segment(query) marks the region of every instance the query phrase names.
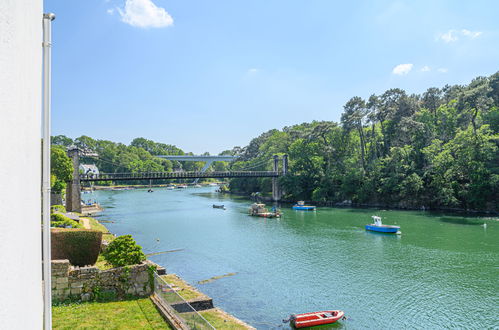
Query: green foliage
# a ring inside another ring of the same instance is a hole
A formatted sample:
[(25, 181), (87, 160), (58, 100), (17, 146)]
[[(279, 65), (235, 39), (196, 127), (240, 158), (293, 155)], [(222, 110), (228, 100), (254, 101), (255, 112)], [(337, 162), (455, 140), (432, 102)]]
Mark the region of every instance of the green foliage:
[(73, 169), (72, 161), (67, 155), (63, 146), (52, 145), (51, 150), (51, 188), (54, 193), (60, 193), (65, 189), (66, 183), (72, 179)]
[(102, 237), (102, 232), (93, 230), (81, 229), (65, 229), (57, 228), (51, 230), (51, 245), (52, 259), (68, 259), (72, 265), (80, 266), (93, 265), (96, 261), (100, 252)]
[(135, 240), (133, 239), (131, 235), (124, 235), (118, 237), (112, 242), (109, 245), (103, 254), (107, 262), (115, 267), (120, 267), (130, 265), (138, 264), (146, 259), (145, 255), (142, 251), (142, 247), (136, 244)]
[[(353, 97), (345, 104), (340, 126), (333, 122), (314, 122), (285, 127), (282, 131), (270, 130), (253, 139), (246, 148), (234, 148), (230, 153), (242, 156), (230, 166), (234, 169), (272, 170), (272, 155), (285, 153), (289, 155), (289, 175), (279, 178), (288, 199), (341, 202), (349, 200), (355, 203), (366, 203), (396, 207), (407, 207), (454, 208), (493, 211), (498, 211), (499, 191), (499, 93), (499, 72), (489, 77), (478, 77), (467, 86), (446, 86), (442, 89), (430, 88), (421, 95), (409, 95), (401, 89), (391, 89), (378, 96), (372, 94), (367, 101), (359, 97)], [(267, 193), (272, 189), (268, 179), (232, 179), (229, 186), (231, 191), (249, 194), (254, 192)]]
[(52, 213), (51, 216), (51, 227), (66, 228), (81, 228), (84, 227), (77, 222), (78, 221), (73, 220), (66, 216), (62, 214), (56, 213)]
[(66, 213), (67, 212), (65, 207), (62, 205), (52, 205), (51, 208), (51, 212), (53, 212), (57, 211), (62, 213)]

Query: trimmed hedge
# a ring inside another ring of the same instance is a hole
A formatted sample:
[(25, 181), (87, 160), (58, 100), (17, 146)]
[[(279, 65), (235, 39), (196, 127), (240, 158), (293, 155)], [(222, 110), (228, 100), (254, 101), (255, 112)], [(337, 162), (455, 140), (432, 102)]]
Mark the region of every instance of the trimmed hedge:
[(62, 214), (56, 213), (52, 213), (51, 216), (51, 227), (66, 228), (81, 228), (84, 226), (80, 225), (77, 221), (73, 220), (66, 216)]
[(53, 228), (51, 231), (51, 251), (53, 260), (60, 259), (68, 259), (72, 265), (79, 266), (94, 265), (97, 259), (101, 248), (102, 236), (102, 232), (88, 229), (73, 229)]

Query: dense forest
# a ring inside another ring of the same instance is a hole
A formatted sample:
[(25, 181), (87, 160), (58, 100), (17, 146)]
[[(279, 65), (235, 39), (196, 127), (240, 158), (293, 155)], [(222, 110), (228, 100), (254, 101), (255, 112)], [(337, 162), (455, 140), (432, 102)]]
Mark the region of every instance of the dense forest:
[[(285, 198), (291, 200), (329, 201), (334, 202), (409, 208), (456, 208), (460, 209), (497, 211), (499, 198), (499, 72), (489, 77), (478, 77), (468, 85), (448, 85), (441, 88), (430, 88), (421, 95), (409, 95), (402, 89), (390, 89), (380, 95), (372, 95), (365, 99), (357, 96), (353, 97), (345, 104), (340, 123), (325, 121), (300, 124), (278, 130), (271, 130), (252, 140), (247, 147), (234, 149), (234, 154), (240, 154), (240, 161), (231, 166), (235, 168), (255, 165), (255, 169), (271, 169), (270, 156), (284, 153), (289, 155), (289, 175), (280, 179), (286, 193)], [(238, 193), (269, 192), (271, 187), (269, 179), (231, 180), (230, 189)]]
[[(268, 131), (255, 138), (245, 147), (236, 147), (221, 154), (239, 155), (239, 160), (231, 164), (220, 162), (213, 163), (212, 170), (243, 169), (268, 170), (272, 168), (272, 155), (289, 154), (289, 175), (279, 178), (285, 193), (284, 199), (380, 206), (410, 208), (449, 208), (498, 212), (499, 185), (499, 72), (489, 77), (478, 77), (468, 85), (447, 85), (442, 88), (430, 88), (421, 95), (409, 94), (400, 89), (390, 89), (380, 95), (372, 95), (365, 99), (355, 96), (345, 104), (340, 123), (329, 121), (315, 121)], [(83, 150), (91, 150), (97, 153), (97, 157), (83, 157), (81, 162), (96, 164), (102, 172), (148, 172), (182, 170), (190, 171), (201, 170), (203, 162), (174, 162), (156, 157), (154, 155), (180, 155), (189, 154), (174, 146), (136, 137), (129, 145), (83, 136), (73, 139), (60, 135), (53, 137), (52, 144), (66, 147), (74, 145)], [(264, 194), (271, 191), (270, 178), (255, 179), (232, 179), (229, 186), (232, 192), (246, 194), (257, 192)]]

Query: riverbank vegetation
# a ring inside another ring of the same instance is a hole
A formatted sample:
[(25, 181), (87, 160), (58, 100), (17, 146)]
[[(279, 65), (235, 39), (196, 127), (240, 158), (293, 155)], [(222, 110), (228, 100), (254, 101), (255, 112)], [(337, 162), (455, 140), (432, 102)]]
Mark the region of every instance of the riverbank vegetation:
[[(53, 149), (57, 150), (75, 146), (82, 150), (90, 150), (98, 156), (81, 156), (81, 163), (94, 164), (98, 167), (101, 173), (132, 173), (155, 172), (190, 171), (199, 171), (204, 167), (204, 162), (185, 161), (181, 162), (164, 159), (154, 156), (163, 155), (192, 155), (192, 153), (187, 153), (173, 145), (156, 142), (142, 138), (136, 138), (128, 145), (121, 143), (116, 143), (111, 141), (94, 139), (87, 136), (83, 136), (73, 139), (62, 135), (52, 137)], [(212, 170), (222, 171), (228, 168), (228, 162), (214, 162), (211, 166)], [(128, 184), (149, 184), (149, 181), (133, 181)], [(167, 183), (171, 183), (171, 180), (156, 180), (154, 184)], [(113, 183), (110, 182), (105, 183), (98, 183), (109, 185)], [(202, 155), (209, 155), (209, 153), (205, 153)]]
[[(234, 148), (234, 154), (240, 155), (240, 161), (233, 164), (233, 168), (251, 168), (255, 170), (271, 170), (272, 154), (289, 154), (289, 175), (280, 179), (286, 193), (284, 197), (291, 200), (303, 200), (344, 202), (357, 204), (415, 208), (423, 207), (438, 208), (452, 208), (498, 212), (499, 190), (499, 156), (498, 152), (499, 112), (499, 72), (489, 77), (478, 77), (468, 85), (447, 85), (442, 88), (430, 88), (421, 95), (410, 95), (401, 89), (390, 89), (380, 95), (372, 95), (365, 99), (357, 96), (353, 97), (345, 104), (340, 123), (326, 121), (306, 123), (269, 131), (252, 140), (246, 148)], [(230, 184), (231, 191), (248, 194), (255, 192), (269, 192), (271, 188), (270, 179), (233, 179)]]
[[(286, 199), (390, 207), (477, 210), (497, 212), (499, 196), (499, 157), (498, 148), (499, 118), (499, 72), (489, 77), (478, 77), (467, 85), (447, 85), (442, 88), (430, 88), (422, 94), (410, 94), (399, 88), (390, 89), (379, 95), (374, 94), (365, 99), (357, 96), (353, 97), (346, 103), (339, 123), (331, 121), (315, 121), (268, 131), (255, 138), (245, 148), (237, 147), (222, 153), (241, 157), (236, 163), (216, 162), (211, 165), (213, 170), (272, 170), (272, 155), (289, 154), (289, 175), (280, 179)], [(130, 173), (180, 170), (197, 171), (203, 167), (203, 162), (174, 162), (153, 156), (160, 155), (183, 155), (187, 153), (175, 146), (139, 138), (135, 139), (128, 145), (83, 136), (73, 139), (61, 135), (53, 137), (52, 144), (68, 147), (74, 145), (82, 149), (98, 152), (98, 158), (83, 158), (82, 162), (97, 164), (101, 172), (113, 173), (126, 172)], [(231, 179), (229, 191), (248, 195), (257, 191), (263, 196), (271, 191), (271, 180), (267, 178)], [(131, 184), (148, 184), (148, 182), (131, 182)]]

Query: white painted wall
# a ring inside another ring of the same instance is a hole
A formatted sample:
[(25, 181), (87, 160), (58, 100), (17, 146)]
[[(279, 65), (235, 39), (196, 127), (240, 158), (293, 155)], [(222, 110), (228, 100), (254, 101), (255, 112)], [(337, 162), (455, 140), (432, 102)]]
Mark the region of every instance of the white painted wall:
[(42, 0), (0, 0), (0, 329), (42, 329), (43, 323), (42, 269), (41, 258), (41, 124), (42, 12)]

